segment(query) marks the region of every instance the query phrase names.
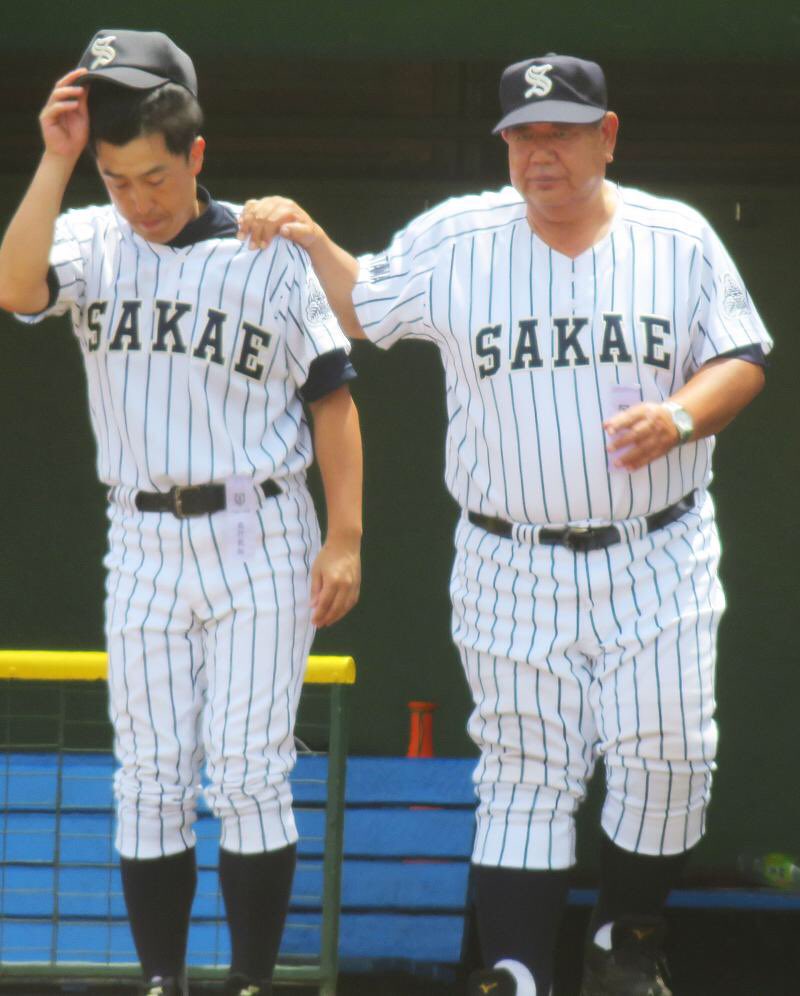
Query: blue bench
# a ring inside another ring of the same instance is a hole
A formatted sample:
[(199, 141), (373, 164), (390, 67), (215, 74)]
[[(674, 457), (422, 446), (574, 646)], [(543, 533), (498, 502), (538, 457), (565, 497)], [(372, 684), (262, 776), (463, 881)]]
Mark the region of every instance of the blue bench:
[[(353, 758), (348, 761), (345, 824), (341, 956), (345, 961), (357, 957), (449, 965), (457, 964), (461, 958), (467, 900), (467, 882), (473, 835), (475, 799), (471, 779), (475, 761), (462, 759)], [(765, 888), (705, 888), (679, 888), (670, 897), (669, 906), (683, 909), (800, 910), (800, 894)], [(568, 899), (572, 906), (592, 907), (598, 894), (594, 888), (572, 888)], [(367, 931), (366, 944), (357, 943), (357, 924)]]
[[(460, 960), (465, 919), (467, 881), (473, 831), (472, 761), (457, 759), (396, 759), (352, 758), (348, 761), (339, 952), (345, 967), (371, 966), (377, 961), (412, 964), (454, 965)], [(90, 962), (111, 965), (135, 961), (112, 841), (111, 757), (104, 754), (67, 754), (13, 753), (0, 755), (0, 962)], [(298, 867), (281, 955), (284, 960), (312, 955), (319, 947), (326, 757), (301, 755), (293, 781), (300, 838)], [(229, 958), (228, 941), (216, 878), (217, 832), (215, 820), (202, 806), (197, 826), (199, 879), (189, 943), (191, 965), (224, 966)], [(783, 910), (800, 909), (800, 895), (765, 889), (703, 889), (678, 889), (669, 900), (673, 907)], [(595, 901), (594, 889), (572, 889), (570, 903), (589, 906)]]

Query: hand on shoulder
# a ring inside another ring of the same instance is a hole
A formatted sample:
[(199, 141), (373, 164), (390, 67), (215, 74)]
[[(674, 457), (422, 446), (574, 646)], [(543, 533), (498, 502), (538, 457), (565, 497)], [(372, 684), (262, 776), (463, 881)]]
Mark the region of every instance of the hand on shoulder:
[(281, 236), (308, 250), (323, 235), (322, 230), (304, 210), (292, 200), (279, 196), (269, 196), (259, 199), (251, 199), (246, 202), (239, 220), (238, 238), (249, 243), (250, 249), (266, 249), (276, 236)]

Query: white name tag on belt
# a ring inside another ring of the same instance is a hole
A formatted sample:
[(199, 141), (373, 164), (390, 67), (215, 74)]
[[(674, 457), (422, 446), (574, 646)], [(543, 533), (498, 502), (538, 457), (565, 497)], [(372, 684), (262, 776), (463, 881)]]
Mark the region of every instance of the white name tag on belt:
[(258, 509), (256, 485), (251, 477), (235, 476), (225, 482), (226, 503), (225, 518), (225, 539), (226, 553), (236, 559), (245, 560), (252, 556), (258, 548), (261, 536), (260, 523), (256, 513)]

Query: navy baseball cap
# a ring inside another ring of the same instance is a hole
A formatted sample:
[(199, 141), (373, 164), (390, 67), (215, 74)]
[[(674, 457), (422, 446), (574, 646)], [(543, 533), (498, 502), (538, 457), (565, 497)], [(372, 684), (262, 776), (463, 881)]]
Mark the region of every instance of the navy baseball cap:
[(197, 79), (192, 60), (171, 39), (161, 32), (149, 32), (120, 29), (104, 29), (97, 32), (89, 44), (78, 65), (90, 71), (78, 81), (105, 80), (133, 89), (153, 89), (169, 82), (180, 84), (197, 97)]
[(530, 58), (507, 67), (502, 74), (499, 90), (502, 118), (493, 130), (494, 134), (517, 125), (540, 122), (592, 123), (600, 120), (607, 111), (607, 96), (605, 78), (601, 67), (596, 63), (569, 56), (550, 53), (542, 57)]

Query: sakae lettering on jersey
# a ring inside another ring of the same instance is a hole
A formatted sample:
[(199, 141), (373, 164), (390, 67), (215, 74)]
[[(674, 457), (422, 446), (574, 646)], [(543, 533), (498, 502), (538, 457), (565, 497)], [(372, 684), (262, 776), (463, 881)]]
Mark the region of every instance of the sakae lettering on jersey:
[[(311, 439), (302, 408), (302, 390), (318, 357), (349, 350), (303, 251), (280, 239), (265, 251), (253, 253), (232, 236), (203, 239), (181, 247), (151, 243), (138, 236), (110, 205), (67, 212), (58, 222), (52, 260), (59, 291), (46, 315), (70, 312), (86, 368), (92, 422), (97, 441), (98, 476), (109, 485), (130, 489), (167, 490), (175, 480), (187, 484), (225, 479), (242, 473), (258, 480), (302, 473), (311, 461)], [(233, 219), (237, 208), (222, 205)]]
[(615, 384), (639, 388), (642, 401), (662, 402), (711, 358), (755, 346), (769, 347), (769, 340), (727, 252), (703, 218), (689, 206), (618, 187), (619, 203), (611, 231), (598, 243), (573, 259), (554, 250), (530, 230), (524, 200), (511, 186), (498, 192), (455, 198), (422, 215), (397, 235), (386, 253), (364, 258), (354, 300), (367, 337), (386, 349), (401, 337), (432, 342), (439, 348), (447, 379), (448, 420), (446, 482), (460, 507), (522, 523), (603, 523), (649, 514), (710, 483), (713, 437), (690, 442), (633, 474), (615, 473), (608, 465), (603, 421), (614, 413), (609, 402)]

